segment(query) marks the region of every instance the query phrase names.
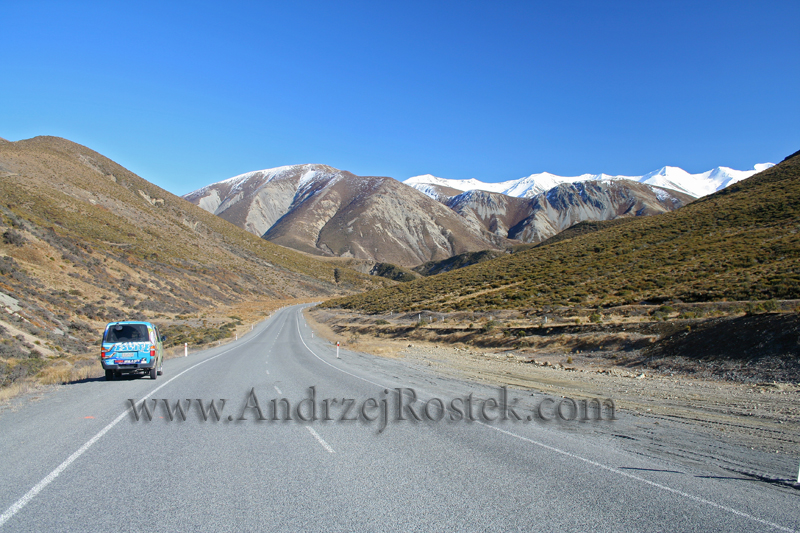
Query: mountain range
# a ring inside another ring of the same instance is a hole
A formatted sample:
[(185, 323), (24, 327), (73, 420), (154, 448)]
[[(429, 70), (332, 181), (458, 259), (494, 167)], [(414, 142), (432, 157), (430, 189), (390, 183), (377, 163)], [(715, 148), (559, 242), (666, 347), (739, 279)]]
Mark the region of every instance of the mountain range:
[(550, 240), (537, 247), (395, 286), (349, 297), (327, 301), (324, 305), (372, 313), (435, 311), (487, 311), (499, 309), (539, 310), (562, 306), (602, 309), (637, 303), (751, 301), (800, 298), (800, 151), (758, 174), (697, 200), (682, 208), (654, 217), (640, 217), (582, 226), (581, 231), (568, 230), (568, 238)]
[(459, 253), (503, 246), (505, 240), (479, 228), (468, 228), (454, 211), (414, 189), (388, 177), (361, 177), (324, 165), (296, 165), (251, 172), (210, 185), (183, 197), (189, 201), (271, 242), (318, 255), (345, 257), (405, 265), (415, 265), (431, 259), (443, 259)]
[[(595, 179), (585, 176), (568, 181), (549, 175), (534, 175), (515, 182), (487, 184), (473, 180), (463, 182), (429, 177), (416, 177), (402, 183), (387, 177), (364, 177), (323, 165), (287, 166), (250, 172), (215, 183), (185, 195), (185, 199), (266, 240), (315, 255), (354, 258), (376, 263), (390, 263), (410, 267), (464, 253), (486, 250), (504, 250), (518, 243), (538, 243), (579, 222), (658, 214), (672, 211), (694, 200), (696, 196), (684, 191), (697, 188), (673, 170), (659, 180), (654, 174), (643, 182), (602, 175)], [(706, 181), (723, 179), (709, 172)], [(660, 185), (675, 181), (677, 189)], [(730, 179), (740, 179), (739, 175), (726, 175)]]
[(462, 191), (479, 190), (504, 194), (508, 196), (530, 198), (564, 183), (574, 183), (591, 181), (610, 182), (620, 180), (628, 180), (673, 190), (698, 198), (715, 192), (773, 166), (773, 163), (755, 164), (752, 170), (736, 170), (726, 167), (720, 167), (698, 174), (691, 174), (678, 167), (666, 166), (641, 176), (627, 176), (602, 174), (587, 174), (571, 177), (558, 176), (547, 172), (538, 173), (515, 180), (493, 183), (485, 182), (475, 179), (456, 180), (439, 178), (428, 174), (409, 178), (403, 182), (434, 197), (444, 191)]
[[(0, 336), (12, 343), (0, 344), (0, 359), (35, 354), (81, 353), (96, 343), (97, 335), (107, 321), (133, 318), (150, 319), (202, 314), (246, 301), (282, 300), (288, 298), (323, 298), (390, 283), (385, 279), (368, 276), (260, 239), (156, 186), (91, 149), (58, 137), (39, 137), (13, 142), (0, 139), (0, 306)], [(0, 384), (6, 375), (0, 363)]]

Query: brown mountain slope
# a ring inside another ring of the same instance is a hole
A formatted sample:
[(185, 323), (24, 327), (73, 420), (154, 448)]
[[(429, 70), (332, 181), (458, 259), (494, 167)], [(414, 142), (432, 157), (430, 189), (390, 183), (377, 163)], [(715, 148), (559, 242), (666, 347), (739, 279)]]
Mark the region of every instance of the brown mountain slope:
[(696, 201), (678, 210), (655, 217), (644, 217), (558, 242), (392, 288), (329, 301), (324, 304), (371, 312), (434, 310), (440, 311), (538, 308), (545, 305), (608, 306), (645, 301), (683, 300), (692, 301), (794, 299), (800, 295), (800, 156), (794, 155), (778, 165), (714, 194)]
[(390, 178), (374, 177), (362, 177), (348, 180), (344, 179), (333, 182), (316, 182), (295, 201), (292, 209), (265, 234), (265, 239), (298, 249), (322, 250), (337, 256), (360, 258), (403, 265), (415, 265), (431, 259), (442, 259), (458, 253), (494, 247), (503, 240), (497, 238), (494, 243), (480, 232), (466, 230), (455, 213), (424, 195)]
[(561, 184), (554, 188), (531, 198), (520, 198), (484, 191), (470, 191), (441, 200), (473, 225), (479, 225), (494, 234), (528, 243), (540, 242), (580, 222), (610, 220), (622, 217), (646, 216), (668, 212), (694, 201), (694, 198), (685, 194), (627, 180), (618, 180), (609, 182), (593, 181)]
[(390, 178), (382, 177), (361, 177), (323, 165), (298, 165), (249, 173), (208, 186), (184, 197), (191, 202), (275, 243), (311, 253), (354, 258), (405, 265), (414, 265), (433, 259), (442, 259), (458, 253), (501, 247), (506, 241), (479, 228), (466, 228), (459, 216), (449, 209), (421, 193)]
[(5, 340), (20, 334), (28, 345), (36, 338), (54, 347), (78, 352), (96, 340), (97, 330), (105, 321), (135, 317), (171, 316), (197, 312), (247, 300), (270, 298), (322, 298), (387, 282), (316, 260), (303, 254), (269, 243), (155, 186), (94, 151), (63, 139), (48, 136), (0, 145), (0, 301), (10, 312), (0, 317), (0, 332)]
[(255, 234), (282, 245), (310, 253), (394, 263), (409, 266), (448, 258), (458, 254), (484, 250), (498, 250), (518, 242), (537, 243), (583, 220), (606, 220), (620, 217), (658, 214), (673, 210), (692, 201), (687, 195), (626, 180), (564, 184), (533, 198), (519, 198), (483, 191), (460, 192), (447, 187), (427, 186), (423, 191), (384, 177), (361, 177), (323, 165), (295, 165), (247, 173), (213, 184), (184, 196), (187, 200)]

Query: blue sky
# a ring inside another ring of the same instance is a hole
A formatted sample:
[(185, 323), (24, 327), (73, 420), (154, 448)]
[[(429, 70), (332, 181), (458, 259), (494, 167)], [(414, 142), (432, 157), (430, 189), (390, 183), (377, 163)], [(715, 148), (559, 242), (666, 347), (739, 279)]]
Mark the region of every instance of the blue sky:
[(181, 194), (246, 171), (298, 163), (323, 163), (361, 175), (386, 175), (402, 180), (425, 172), (450, 179), (510, 180), (545, 170), (560, 175), (599, 173), (640, 175), (668, 164), (696, 173), (721, 165), (743, 170), (762, 162), (775, 162), (800, 149), (800, 1), (710, 1), (386, 2), (51, 2), (10, 0), (0, 3), (0, 137), (14, 141), (40, 135), (56, 135), (86, 145), (173, 193)]

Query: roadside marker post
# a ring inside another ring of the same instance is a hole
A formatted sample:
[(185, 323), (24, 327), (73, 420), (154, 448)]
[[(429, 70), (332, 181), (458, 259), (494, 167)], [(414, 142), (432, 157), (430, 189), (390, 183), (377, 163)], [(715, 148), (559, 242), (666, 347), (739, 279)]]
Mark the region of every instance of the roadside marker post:
[(188, 343), (185, 343), (184, 348), (185, 348), (185, 352), (184, 356), (187, 357), (188, 357)]
[(337, 359), (339, 359), (340, 358), (339, 353), (340, 342), (339, 344), (338, 340), (336, 344), (337, 349), (336, 353), (337, 355)]

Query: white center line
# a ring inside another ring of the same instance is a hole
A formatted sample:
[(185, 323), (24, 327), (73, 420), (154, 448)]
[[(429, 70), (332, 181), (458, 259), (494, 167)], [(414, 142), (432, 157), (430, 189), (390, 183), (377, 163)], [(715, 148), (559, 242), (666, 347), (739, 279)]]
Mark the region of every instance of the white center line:
[(276, 386), (274, 386), (274, 388), (277, 392), (277, 393), (281, 395), (283, 394), (281, 390)]
[(324, 448), (330, 453), (336, 453), (333, 449), (315, 430), (310, 426), (305, 426), (306, 428)]

